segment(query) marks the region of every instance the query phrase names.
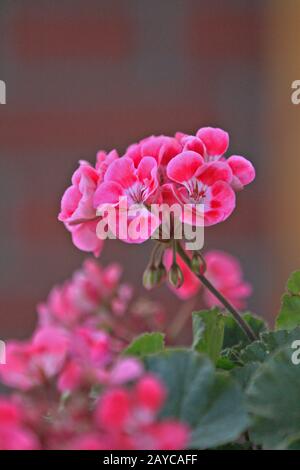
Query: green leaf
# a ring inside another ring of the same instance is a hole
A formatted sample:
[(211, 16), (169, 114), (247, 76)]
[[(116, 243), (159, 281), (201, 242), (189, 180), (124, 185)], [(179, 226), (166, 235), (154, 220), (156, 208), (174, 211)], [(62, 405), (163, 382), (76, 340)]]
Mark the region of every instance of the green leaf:
[(145, 361), (147, 369), (159, 376), (166, 386), (168, 391), (168, 396), (162, 413), (162, 417), (176, 418), (189, 424), (192, 430), (190, 448), (204, 449), (214, 447), (234, 441), (246, 429), (249, 422), (245, 408), (244, 397), (240, 387), (227, 373), (217, 372), (208, 357), (193, 351), (188, 351), (171, 351), (147, 357)]
[(211, 310), (195, 312), (193, 314), (193, 349), (199, 352), (207, 353), (214, 363), (216, 363), (223, 345), (225, 317), (220, 312), (218, 308), (215, 308)]
[(290, 345), (286, 345), (269, 357), (267, 361), (260, 365), (256, 372), (253, 376), (246, 391), (248, 402), (248, 408), (253, 417), (253, 423), (250, 436), (253, 441), (257, 444), (262, 445), (264, 449), (300, 449), (300, 410), (299, 401), (300, 379), (300, 366), (293, 364), (291, 359), (293, 351)]
[(130, 345), (124, 350), (123, 354), (126, 355), (140, 357), (161, 352), (164, 350), (164, 334), (157, 332), (151, 333), (146, 333), (134, 339)]
[(226, 370), (230, 370), (236, 367), (236, 364), (227, 357), (223, 356), (221, 357), (219, 357), (216, 363), (216, 367), (219, 369)]
[(282, 298), (281, 309), (279, 314), (276, 320), (276, 329), (280, 330), (282, 329), (286, 329), (290, 330), (299, 325), (300, 325), (300, 296), (291, 295), (289, 294), (284, 294)]
[(282, 298), (280, 311), (276, 321), (276, 329), (280, 330), (285, 329), (291, 330), (300, 324), (300, 271), (295, 271), (289, 278), (287, 283), (287, 287), (288, 293), (284, 294)]
[(252, 450), (252, 447), (250, 442), (246, 442), (242, 443), (232, 442), (234, 443), (229, 443), (223, 446), (218, 447), (212, 450), (216, 450), (227, 451), (225, 450), (233, 451)]
[(245, 390), (253, 375), (256, 371), (260, 364), (257, 362), (251, 362), (242, 367), (236, 367), (232, 369), (231, 374), (238, 382), (242, 388), (244, 390)]
[(297, 271), (293, 272), (287, 282), (287, 289), (291, 294), (296, 295), (300, 295), (300, 271)]
[(241, 351), (239, 357), (240, 361), (244, 364), (251, 362), (259, 362), (261, 363), (265, 361), (271, 353), (275, 352), (275, 351), (283, 346), (292, 344), (294, 340), (300, 339), (300, 326), (291, 331), (281, 330), (273, 332), (261, 333), (261, 339), (250, 344), (245, 349)]
[[(230, 348), (237, 346), (243, 347), (249, 344), (249, 340), (244, 332), (241, 328), (233, 318), (232, 316), (226, 315), (225, 318), (225, 327), (224, 336), (223, 349)], [(250, 312), (246, 312), (243, 316), (243, 318), (257, 335), (266, 330), (266, 326), (263, 319), (257, 317)]]

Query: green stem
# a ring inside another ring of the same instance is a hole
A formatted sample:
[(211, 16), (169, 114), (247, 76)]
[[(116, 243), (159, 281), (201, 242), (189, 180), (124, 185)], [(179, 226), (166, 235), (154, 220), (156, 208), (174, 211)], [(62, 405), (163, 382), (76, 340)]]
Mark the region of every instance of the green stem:
[[(219, 292), (203, 274), (199, 273), (194, 273), (202, 283), (224, 306), (232, 315), (236, 321), (248, 337), (250, 341), (254, 341), (258, 339), (256, 335), (248, 324), (243, 318), (242, 316), (223, 295)], [(180, 243), (177, 243), (177, 250), (180, 256), (187, 266), (191, 269), (191, 260), (182, 247)]]

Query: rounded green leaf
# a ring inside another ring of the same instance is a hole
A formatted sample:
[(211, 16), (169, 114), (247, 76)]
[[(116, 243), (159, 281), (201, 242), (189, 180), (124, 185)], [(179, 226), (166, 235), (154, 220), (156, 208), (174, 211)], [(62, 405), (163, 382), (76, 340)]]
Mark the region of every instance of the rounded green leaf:
[(151, 354), (155, 354), (163, 351), (164, 347), (164, 334), (157, 332), (150, 333), (146, 333), (141, 335), (134, 339), (124, 351), (123, 354), (129, 356), (142, 357)]
[(218, 308), (196, 312), (193, 312), (192, 316), (193, 320), (193, 344), (192, 346), (196, 351), (206, 353), (215, 364), (219, 357), (223, 343), (224, 332), (225, 316), (220, 312)]
[(276, 328), (280, 330), (283, 329), (287, 329), (289, 330), (294, 328), (300, 324), (300, 271), (294, 271), (291, 275), (287, 283), (287, 289), (288, 293), (284, 294), (282, 298), (280, 311), (276, 321)]
[(173, 417), (189, 424), (192, 430), (192, 437), (190, 447), (202, 449), (218, 446), (235, 440), (246, 428), (248, 424), (248, 417), (246, 412), (243, 394), (240, 387), (227, 373), (217, 372), (208, 357), (193, 351), (171, 351), (145, 358), (146, 368), (159, 376), (167, 386), (168, 394), (165, 406), (162, 412), (162, 417)]
[(253, 417), (253, 424), (251, 430), (251, 439), (257, 444), (262, 445), (264, 449), (281, 449), (296, 448), (300, 449), (299, 443), (300, 429), (300, 409), (299, 402), (300, 380), (300, 365), (294, 365), (292, 361), (293, 350), (290, 344), (276, 351), (272, 356), (257, 369), (252, 378), (246, 392), (247, 396), (248, 408)]

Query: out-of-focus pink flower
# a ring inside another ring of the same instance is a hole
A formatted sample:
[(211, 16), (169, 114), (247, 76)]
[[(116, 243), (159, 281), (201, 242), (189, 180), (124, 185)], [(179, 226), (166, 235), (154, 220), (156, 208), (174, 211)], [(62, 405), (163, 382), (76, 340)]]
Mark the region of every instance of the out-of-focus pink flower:
[(99, 179), (99, 173), (87, 162), (81, 161), (79, 167), (72, 176), (72, 184), (65, 192), (62, 198), (61, 205), (61, 210), (58, 217), (65, 225), (67, 229), (71, 232), (74, 245), (81, 250), (94, 253), (97, 257), (102, 249), (103, 241), (96, 236), (96, 229), (97, 223), (96, 212), (93, 205), (93, 199)]
[[(96, 424), (105, 436), (112, 448), (126, 449), (181, 449), (186, 447), (189, 437), (189, 430), (187, 425), (174, 420), (167, 420), (157, 421), (157, 415), (163, 404), (166, 397), (166, 390), (160, 381), (153, 376), (147, 375), (139, 380), (132, 390), (119, 387), (108, 391), (100, 398), (95, 413)], [(117, 441), (119, 447), (114, 446)]]
[(109, 361), (111, 353), (110, 342), (110, 338), (108, 334), (103, 331), (90, 328), (86, 327), (78, 327), (74, 333), (72, 337), (72, 350), (74, 355), (79, 357), (93, 364), (100, 366), (107, 363)]
[(79, 362), (75, 359), (72, 359), (67, 362), (60, 375), (57, 384), (58, 390), (61, 392), (71, 392), (80, 388), (82, 384), (85, 384), (85, 376), (86, 370), (83, 365), (83, 364)]
[(74, 274), (72, 278), (61, 285), (53, 288), (48, 297), (47, 301), (38, 305), (39, 320), (41, 325), (50, 325), (56, 324), (70, 328), (88, 320), (89, 316), (94, 315), (100, 311), (109, 308), (113, 314), (119, 316), (123, 314), (127, 307), (132, 294), (132, 288), (126, 284), (120, 284), (120, 279), (122, 272), (120, 265), (113, 263), (106, 267), (102, 267), (92, 259), (88, 259), (84, 263), (81, 269), (77, 270)]
[[(217, 162), (206, 164), (201, 156), (196, 152), (187, 150), (173, 158), (169, 163), (167, 169), (167, 174), (169, 178), (178, 184), (174, 189), (175, 196), (180, 203), (186, 207), (180, 219), (184, 222), (193, 225), (213, 225), (227, 219), (233, 211), (235, 207), (235, 195), (230, 185), (232, 178), (232, 172), (229, 166), (222, 162)], [(203, 214), (196, 206), (203, 205)]]
[(150, 375), (146, 375), (137, 383), (135, 391), (136, 395), (136, 399), (140, 406), (148, 410), (153, 413), (157, 413), (162, 406), (165, 400), (166, 396), (166, 391), (157, 379)]
[(53, 327), (44, 327), (36, 331), (31, 341), (23, 342), (12, 341), (7, 343), (6, 354), (7, 363), (0, 368), (0, 376), (3, 382), (9, 386), (15, 387), (21, 390), (27, 390), (35, 386), (42, 385), (57, 374), (61, 369), (64, 363), (68, 347), (68, 338), (63, 330)]
[(125, 389), (120, 388), (116, 388), (105, 393), (100, 399), (100, 401), (96, 411), (96, 417), (98, 424), (106, 429), (111, 432), (120, 431), (125, 427), (131, 415), (130, 410), (130, 397), (129, 392)]
[[(206, 276), (219, 291), (237, 308), (244, 309), (246, 305), (246, 299), (251, 295), (252, 289), (251, 285), (247, 282), (243, 280), (243, 275), (240, 263), (236, 258), (231, 255), (221, 251), (214, 250), (206, 253), (205, 255), (205, 259), (207, 266)], [(204, 299), (208, 306), (221, 305), (217, 299), (205, 288)]]
[(183, 423), (173, 420), (165, 420), (165, 421), (158, 423), (152, 425), (147, 428), (147, 432), (143, 435), (137, 436), (137, 440), (140, 449), (159, 450), (178, 450), (186, 448), (188, 442), (189, 436), (189, 430), (188, 426)]
[[(152, 202), (155, 202), (155, 196), (158, 187), (157, 172), (157, 161), (152, 157), (143, 157), (135, 169), (132, 159), (124, 157), (111, 163), (104, 176), (104, 182), (99, 185), (96, 191), (94, 199), (94, 205), (98, 212), (105, 213), (108, 208), (115, 208), (117, 215), (121, 214), (126, 215), (125, 227), (121, 227), (117, 219), (110, 225), (110, 229), (114, 235), (128, 242), (141, 243), (149, 238), (159, 225), (159, 219), (149, 211), (147, 206)], [(122, 236), (121, 233), (125, 229), (127, 230)], [(126, 207), (122, 206), (126, 203)]]
[(116, 386), (117, 385), (122, 385), (127, 382), (137, 380), (141, 376), (143, 372), (143, 368), (141, 362), (134, 358), (122, 358), (116, 361), (116, 362), (110, 370), (103, 374), (101, 378), (101, 382)]
[[(205, 275), (210, 282), (237, 308), (245, 309), (246, 303), (246, 299), (251, 295), (252, 289), (250, 284), (243, 280), (243, 273), (239, 262), (236, 258), (229, 254), (221, 251), (214, 250), (204, 254), (204, 258), (206, 263), (206, 268)], [(177, 289), (170, 285), (171, 290), (181, 299), (187, 299), (197, 294), (201, 287), (203, 290), (203, 297), (205, 302), (208, 307), (219, 306), (223, 306), (214, 295), (204, 287), (194, 273), (188, 268), (179, 255), (176, 255), (176, 261), (183, 273), (184, 281), (181, 287)], [(167, 269), (170, 268), (172, 261), (172, 250), (166, 250), (164, 260)]]
[(27, 429), (23, 421), (21, 410), (10, 399), (4, 398), (0, 398), (0, 450), (35, 450), (39, 448), (39, 444), (37, 439), (31, 431)]

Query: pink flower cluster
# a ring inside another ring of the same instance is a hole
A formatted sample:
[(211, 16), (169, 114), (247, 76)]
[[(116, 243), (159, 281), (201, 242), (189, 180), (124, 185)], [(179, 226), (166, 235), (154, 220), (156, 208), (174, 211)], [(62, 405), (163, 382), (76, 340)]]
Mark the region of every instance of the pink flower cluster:
[(174, 450), (183, 448), (187, 445), (189, 437), (189, 430), (187, 425), (174, 420), (167, 419), (158, 421), (157, 416), (166, 398), (166, 390), (158, 379), (153, 376), (146, 374), (131, 388), (117, 387), (105, 392), (97, 403), (94, 415), (95, 425), (95, 431), (71, 442), (71, 448), (78, 449), (99, 450), (103, 449), (118, 450), (126, 449), (131, 450), (146, 449), (165, 450)]
[[(204, 258), (206, 266), (205, 276), (221, 294), (231, 302), (233, 306), (239, 309), (244, 309), (246, 306), (246, 299), (252, 294), (252, 288), (250, 284), (243, 279), (243, 274), (241, 266), (238, 260), (231, 255), (222, 251), (215, 250), (204, 253)], [(209, 307), (218, 306), (222, 306), (216, 297), (202, 285), (200, 281), (192, 271), (187, 266), (177, 254), (176, 260), (183, 274), (184, 281), (181, 287), (175, 289), (173, 286), (169, 285), (178, 297), (182, 299), (187, 299), (197, 294), (201, 288), (204, 290), (203, 297), (205, 304)], [(166, 267), (171, 266), (173, 256), (171, 250), (166, 250), (164, 260)]]
[[(72, 179), (72, 184), (63, 195), (59, 218), (71, 233), (74, 244), (81, 250), (94, 252), (96, 256), (101, 252), (102, 242), (97, 236), (96, 228), (101, 216), (98, 211), (109, 205), (114, 207), (117, 213), (121, 210), (121, 201), (127, 200), (127, 223), (148, 230), (140, 232), (147, 235), (133, 241), (142, 242), (151, 236), (161, 223), (161, 219), (150, 211), (151, 204), (165, 204), (170, 205), (177, 203), (191, 207), (191, 213), (182, 217), (182, 222), (191, 224), (198, 204), (204, 205), (204, 225), (214, 225), (227, 219), (234, 210), (236, 201), (235, 192), (241, 189), (255, 179), (255, 171), (252, 164), (245, 157), (233, 155), (226, 159), (225, 154), (229, 145), (228, 133), (218, 128), (205, 127), (198, 130), (195, 135), (177, 133), (174, 137), (164, 136), (150, 136), (128, 147), (124, 155), (119, 157), (115, 149), (107, 154), (102, 151), (98, 152), (95, 167), (82, 160)], [(120, 226), (109, 226), (115, 236), (120, 235)], [(131, 242), (130, 233), (125, 241)], [(138, 207), (138, 213), (132, 211)]]
[(133, 290), (131, 286), (120, 282), (122, 271), (120, 265), (116, 263), (112, 263), (104, 269), (92, 259), (87, 259), (84, 263), (82, 268), (75, 272), (70, 280), (59, 286), (55, 286), (50, 293), (47, 302), (38, 305), (39, 320), (42, 325), (55, 325), (59, 324), (68, 327), (72, 327), (80, 322), (95, 318), (96, 313), (98, 320), (110, 322), (113, 318), (123, 316), (128, 307), (130, 301), (132, 297)]
[[(94, 260), (87, 260), (70, 280), (52, 290), (47, 301), (38, 306), (39, 324), (29, 341), (8, 341), (6, 349), (6, 364), (0, 367), (0, 381), (17, 391), (8, 398), (0, 401), (0, 449), (119, 449), (164, 448), (169, 449), (182, 448), (187, 444), (188, 430), (184, 424), (171, 421), (160, 421), (157, 417), (166, 395), (163, 385), (154, 377), (145, 374), (141, 363), (137, 359), (119, 355), (125, 344), (121, 335), (131, 333), (133, 337), (136, 333), (131, 325), (126, 330), (126, 323), (132, 315), (140, 315), (136, 303), (132, 314), (128, 304), (132, 295), (130, 286), (120, 283), (121, 268), (114, 264), (102, 269)], [(161, 316), (161, 307), (142, 301), (141, 308), (147, 318), (147, 308), (154, 317), (157, 311)], [(142, 320), (138, 327), (145, 327)], [(169, 439), (174, 433), (174, 440)]]

